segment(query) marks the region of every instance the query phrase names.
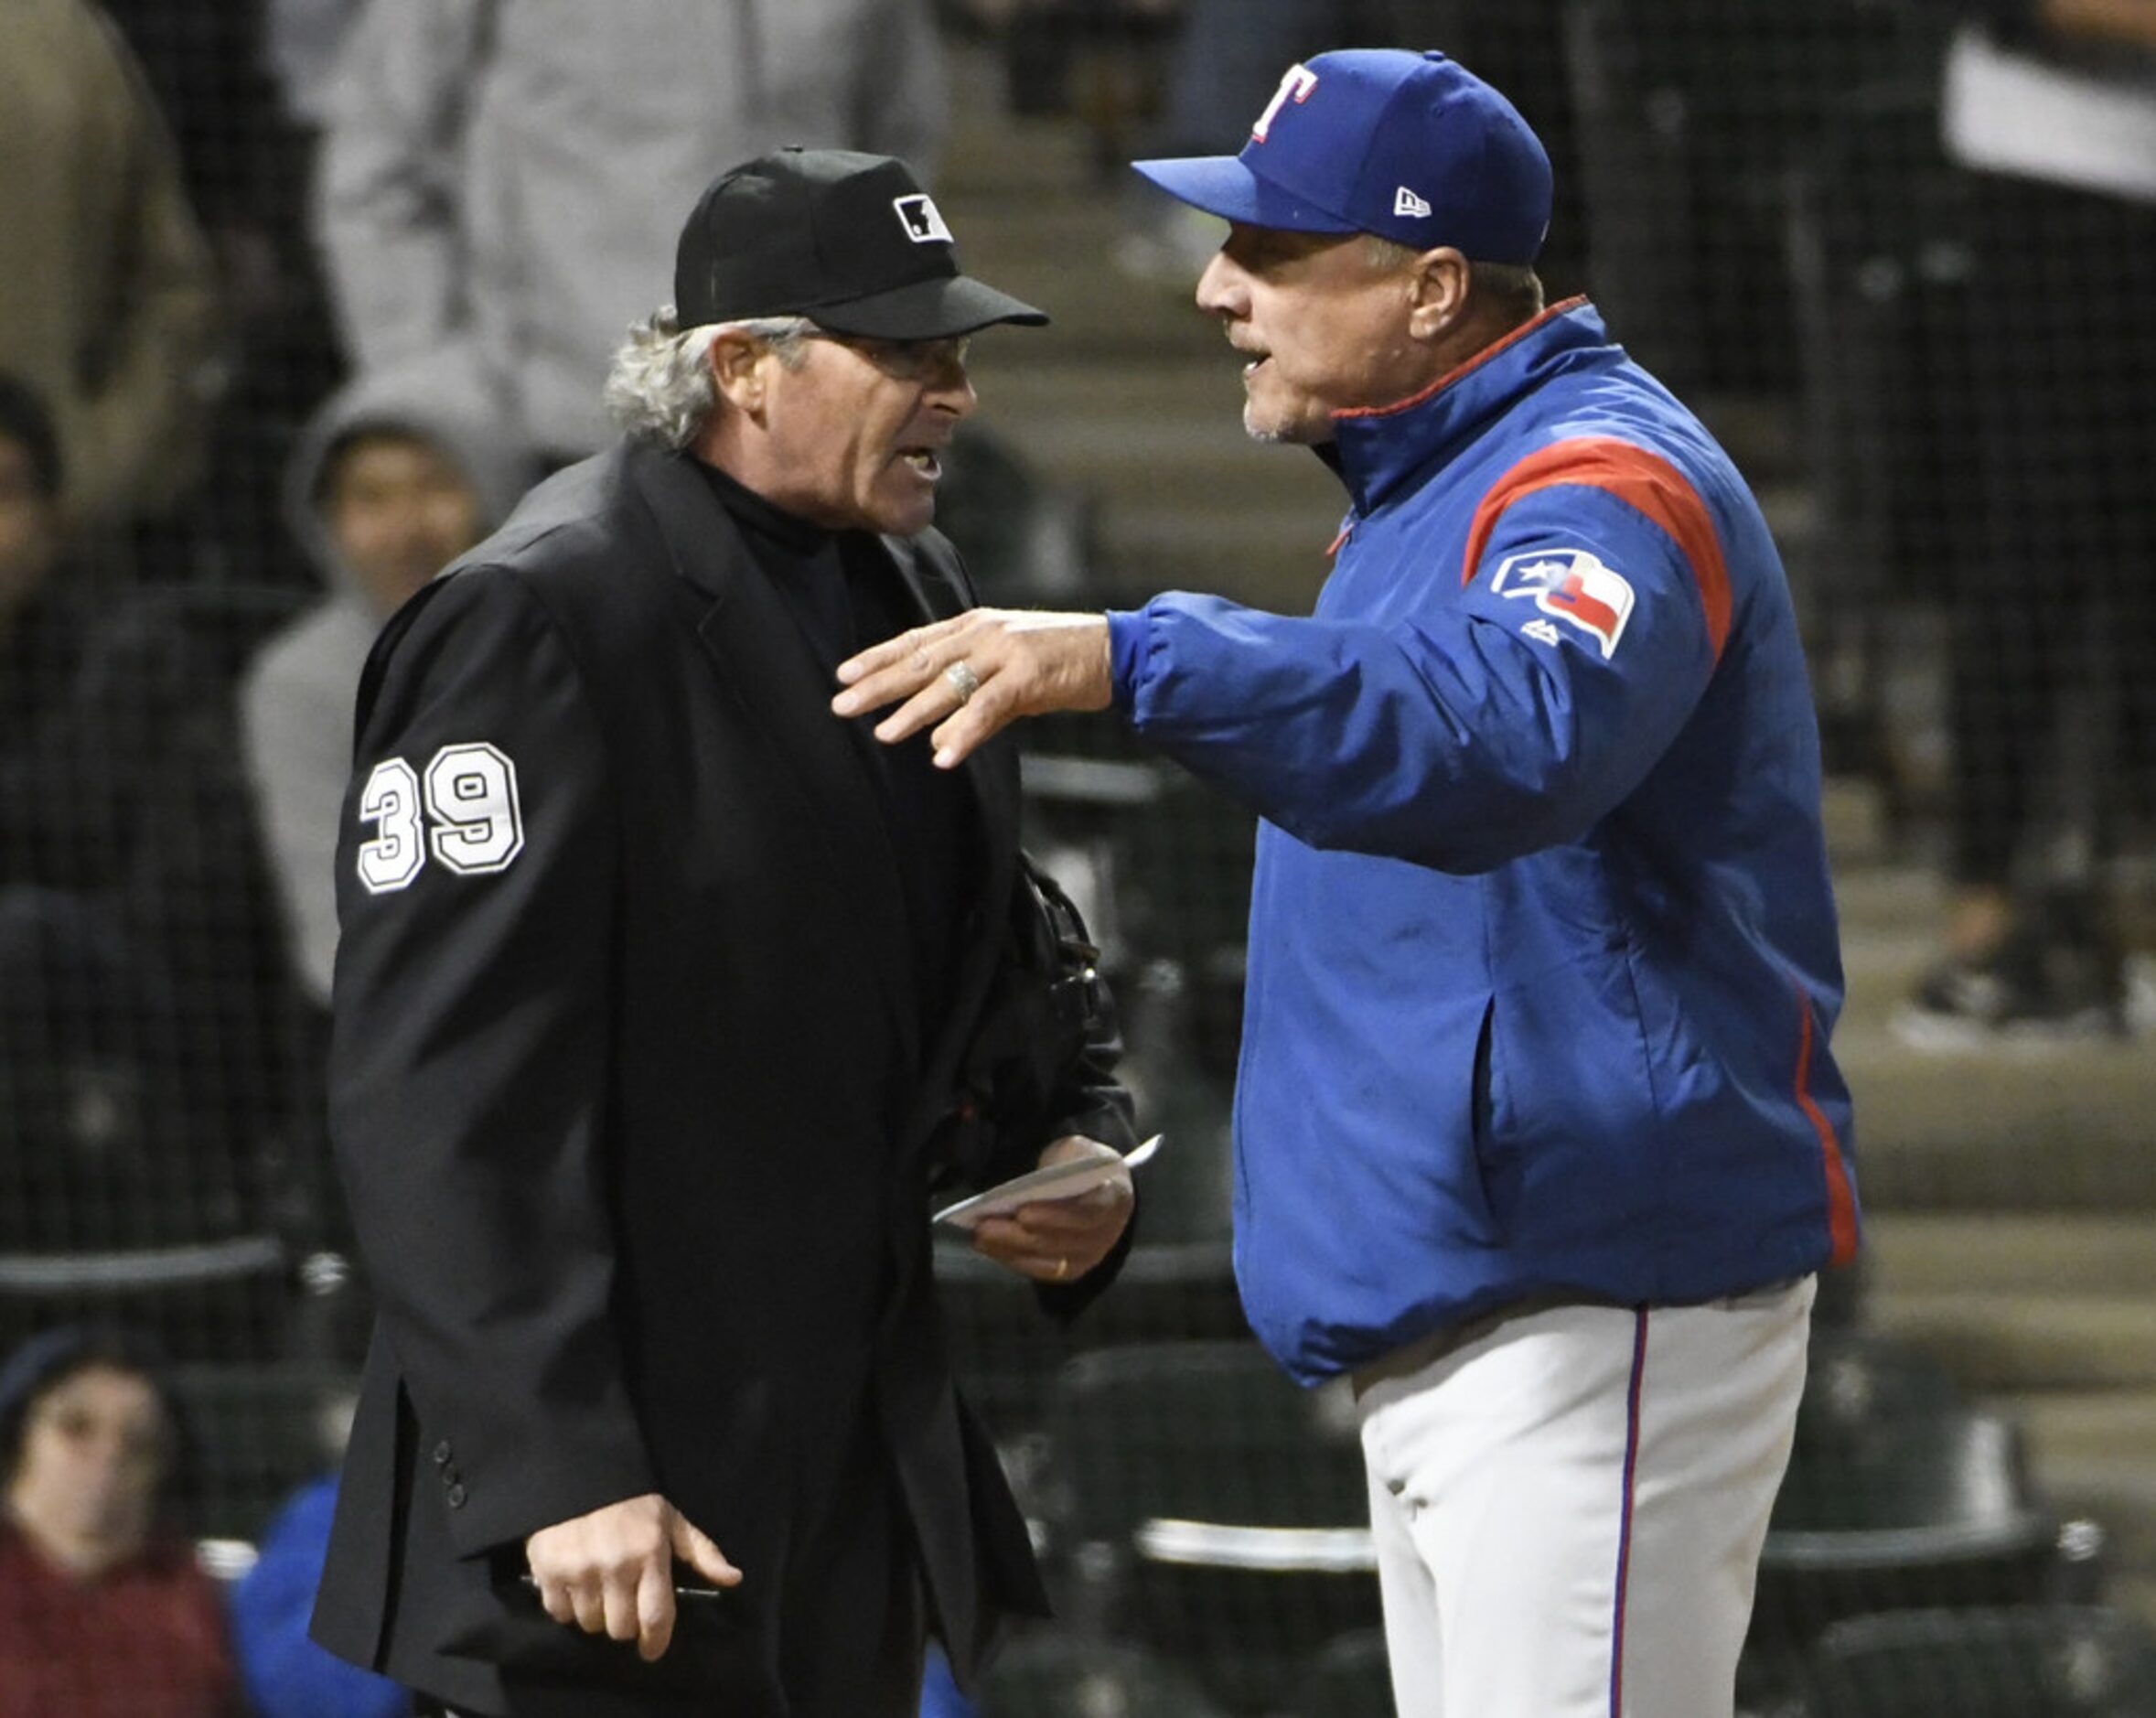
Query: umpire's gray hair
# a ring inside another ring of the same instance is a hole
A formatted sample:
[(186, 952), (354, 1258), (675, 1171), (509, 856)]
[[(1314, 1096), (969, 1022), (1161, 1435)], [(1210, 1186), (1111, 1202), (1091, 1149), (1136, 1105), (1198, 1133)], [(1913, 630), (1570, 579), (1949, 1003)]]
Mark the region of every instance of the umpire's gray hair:
[(617, 426), (630, 437), (654, 441), (677, 451), (691, 446), (718, 406), (719, 395), (707, 357), (712, 341), (724, 331), (743, 332), (771, 346), (787, 368), (797, 368), (802, 360), (801, 344), (817, 327), (810, 318), (795, 316), (752, 318), (680, 328), (674, 306), (669, 305), (630, 327), (626, 342), (617, 351), (602, 394), (606, 409)]

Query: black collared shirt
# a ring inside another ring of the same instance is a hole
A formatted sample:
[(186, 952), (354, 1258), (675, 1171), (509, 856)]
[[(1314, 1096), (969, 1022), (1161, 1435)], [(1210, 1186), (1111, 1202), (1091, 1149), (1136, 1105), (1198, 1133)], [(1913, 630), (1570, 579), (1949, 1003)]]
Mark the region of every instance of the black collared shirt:
[[(979, 888), (981, 843), (974, 798), (961, 773), (936, 769), (926, 733), (888, 747), (872, 735), (880, 711), (853, 719), (857, 747), (867, 765), (896, 857), (909, 914), (925, 1055), (953, 1004), (960, 924)], [(866, 531), (832, 531), (788, 512), (722, 471), (698, 461), (715, 496), (739, 526), (752, 559), (783, 601), (835, 693), (837, 665), (861, 648), (922, 623), (927, 619), (879, 537)]]

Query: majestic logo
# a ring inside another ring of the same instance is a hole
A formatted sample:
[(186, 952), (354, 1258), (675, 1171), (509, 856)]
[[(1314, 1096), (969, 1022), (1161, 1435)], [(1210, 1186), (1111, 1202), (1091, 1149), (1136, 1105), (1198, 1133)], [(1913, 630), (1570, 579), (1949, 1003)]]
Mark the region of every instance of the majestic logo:
[(1292, 100), (1298, 104), (1305, 102), (1319, 82), (1317, 76), (1299, 62), (1289, 69), (1267, 106), (1252, 128), (1251, 137), (1260, 144), (1267, 140), (1271, 123), (1287, 102)]
[[(1500, 564), (1492, 581), (1493, 594), (1505, 597), (1531, 597), (1540, 612), (1570, 624), (1593, 638), (1604, 660), (1612, 658), (1635, 605), (1635, 592), (1629, 582), (1584, 549), (1571, 548), (1541, 551), (1509, 557)], [(1557, 634), (1544, 623), (1531, 622), (1523, 631), (1554, 644)]]
[(1424, 219), (1432, 213), (1432, 205), (1409, 188), (1402, 186), (1396, 188), (1393, 214)]
[(931, 199), (927, 194), (910, 194), (894, 199), (894, 206), (910, 240), (915, 243), (954, 242), (953, 235)]

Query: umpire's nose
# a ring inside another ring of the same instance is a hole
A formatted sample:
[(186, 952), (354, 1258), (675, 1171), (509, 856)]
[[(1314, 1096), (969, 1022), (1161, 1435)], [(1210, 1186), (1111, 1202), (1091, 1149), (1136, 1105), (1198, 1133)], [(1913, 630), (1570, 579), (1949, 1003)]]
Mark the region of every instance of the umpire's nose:
[(978, 403), (978, 396), (971, 381), (963, 341), (939, 342), (938, 349), (931, 357), (926, 396), (930, 404), (960, 419), (971, 413)]

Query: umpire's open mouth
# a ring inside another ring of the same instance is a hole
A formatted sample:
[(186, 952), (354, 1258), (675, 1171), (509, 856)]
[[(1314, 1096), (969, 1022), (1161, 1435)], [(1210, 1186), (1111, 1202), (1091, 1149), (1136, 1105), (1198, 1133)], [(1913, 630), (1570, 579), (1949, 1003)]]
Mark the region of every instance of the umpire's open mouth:
[(941, 470), (939, 453), (932, 447), (901, 448), (899, 456), (912, 469), (931, 480), (939, 479)]

